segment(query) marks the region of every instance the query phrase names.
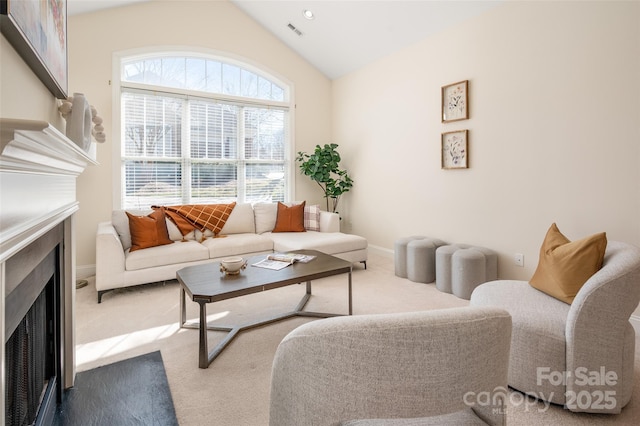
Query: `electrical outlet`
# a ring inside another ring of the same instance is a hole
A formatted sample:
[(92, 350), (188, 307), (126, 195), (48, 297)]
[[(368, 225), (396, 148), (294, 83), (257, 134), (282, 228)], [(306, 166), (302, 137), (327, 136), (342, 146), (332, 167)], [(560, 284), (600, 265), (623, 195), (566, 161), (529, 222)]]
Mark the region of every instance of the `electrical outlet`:
[(520, 253), (516, 253), (514, 257), (515, 264), (518, 266), (523, 267), (524, 265), (524, 255)]

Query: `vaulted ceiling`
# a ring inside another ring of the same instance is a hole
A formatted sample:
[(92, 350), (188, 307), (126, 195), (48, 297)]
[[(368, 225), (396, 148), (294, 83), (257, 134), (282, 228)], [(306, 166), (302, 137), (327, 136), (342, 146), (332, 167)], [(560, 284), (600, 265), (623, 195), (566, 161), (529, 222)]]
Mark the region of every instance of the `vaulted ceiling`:
[[(387, 0), (381, 1), (363, 0), (229, 0), (331, 79), (337, 78), (453, 25), (478, 15), (505, 1), (412, 0)], [(68, 0), (68, 15), (92, 12), (109, 7), (117, 7), (138, 2), (155, 0)], [(313, 14), (313, 20), (304, 16), (305, 10)]]

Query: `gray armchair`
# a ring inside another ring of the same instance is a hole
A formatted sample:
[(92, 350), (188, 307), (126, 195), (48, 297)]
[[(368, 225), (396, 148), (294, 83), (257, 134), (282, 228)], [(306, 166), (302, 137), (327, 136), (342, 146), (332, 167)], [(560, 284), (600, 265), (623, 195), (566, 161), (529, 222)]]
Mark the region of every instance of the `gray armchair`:
[(581, 288), (571, 306), (535, 289), (524, 281), (495, 281), (483, 284), (473, 291), (470, 302), (471, 306), (493, 306), (508, 310), (512, 316), (513, 326), (508, 384), (513, 388), (546, 401), (562, 405), (574, 412), (618, 413), (629, 401), (632, 395), (635, 342), (635, 333), (629, 319), (640, 300), (640, 248), (624, 243), (609, 240), (606, 250), (603, 265)]
[(310, 322), (294, 330), (279, 344), (273, 364), (270, 407), (270, 426), (370, 425), (460, 425), (502, 425), (505, 421), (506, 386), (511, 324), (510, 315), (502, 309), (465, 307), (423, 312), (339, 317)]

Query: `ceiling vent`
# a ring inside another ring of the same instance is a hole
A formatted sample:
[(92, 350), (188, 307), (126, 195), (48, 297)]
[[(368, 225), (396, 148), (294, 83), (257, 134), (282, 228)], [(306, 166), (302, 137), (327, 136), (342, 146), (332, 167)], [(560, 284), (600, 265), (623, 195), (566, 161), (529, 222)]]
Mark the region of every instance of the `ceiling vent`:
[(301, 36), (304, 34), (301, 31), (296, 28), (293, 24), (289, 23), (288, 23), (287, 27), (293, 31), (297, 36)]

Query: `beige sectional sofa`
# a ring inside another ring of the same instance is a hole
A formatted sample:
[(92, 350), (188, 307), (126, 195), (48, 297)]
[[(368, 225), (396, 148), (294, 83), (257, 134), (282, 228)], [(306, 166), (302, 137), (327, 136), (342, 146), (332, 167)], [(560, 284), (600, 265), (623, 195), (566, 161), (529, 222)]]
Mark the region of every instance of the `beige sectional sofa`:
[[(276, 252), (285, 252), (302, 249), (314, 249), (353, 262), (362, 262), (366, 268), (367, 252), (367, 240), (363, 237), (339, 232), (339, 216), (334, 213), (319, 211), (319, 231), (273, 233), (277, 215), (277, 203), (240, 203), (235, 206), (220, 233), (223, 238), (212, 238), (208, 230), (203, 236), (198, 230), (183, 237), (176, 226), (167, 218), (168, 234), (174, 243), (130, 252), (131, 242), (128, 218), (124, 210), (112, 211), (112, 221), (98, 223), (96, 243), (96, 286), (99, 304), (105, 291), (147, 283), (174, 279), (176, 271), (187, 266), (216, 261), (229, 256), (240, 256), (245, 257)], [(133, 212), (137, 214), (149, 214), (152, 210)]]

